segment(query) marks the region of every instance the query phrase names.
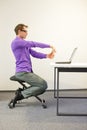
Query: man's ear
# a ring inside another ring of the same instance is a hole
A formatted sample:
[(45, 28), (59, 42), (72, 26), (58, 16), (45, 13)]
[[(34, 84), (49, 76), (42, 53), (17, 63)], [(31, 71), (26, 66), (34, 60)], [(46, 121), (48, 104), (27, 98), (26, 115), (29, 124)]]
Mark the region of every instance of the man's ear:
[(18, 30), (18, 34), (22, 31)]

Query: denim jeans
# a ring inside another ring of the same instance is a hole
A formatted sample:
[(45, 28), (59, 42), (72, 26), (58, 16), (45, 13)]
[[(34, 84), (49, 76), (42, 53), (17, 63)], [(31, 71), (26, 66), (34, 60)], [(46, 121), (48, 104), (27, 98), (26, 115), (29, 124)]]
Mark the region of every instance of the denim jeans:
[(30, 72), (19, 72), (14, 75), (19, 79), (24, 81), (29, 84), (29, 88), (28, 86), (26, 90), (25, 88), (22, 92), (22, 96), (23, 94), (24, 98), (27, 98), (31, 96), (36, 96), (42, 94), (44, 91), (45, 93), (45, 89), (46, 90), (48, 86), (47, 87), (47, 82), (43, 79), (34, 73)]

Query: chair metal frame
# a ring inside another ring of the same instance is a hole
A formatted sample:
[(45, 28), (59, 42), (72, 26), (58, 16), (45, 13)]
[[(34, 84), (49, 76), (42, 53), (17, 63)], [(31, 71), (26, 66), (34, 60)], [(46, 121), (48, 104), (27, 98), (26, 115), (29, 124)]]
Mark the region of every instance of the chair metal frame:
[[(26, 82), (17, 78), (16, 78), (15, 74), (14, 76), (12, 76), (11, 75), (10, 80), (15, 81), (16, 81), (22, 86), (22, 90), (27, 89), (27, 86), (25, 84)], [(38, 96), (34, 96), (41, 104), (43, 108), (47, 108), (47, 106), (44, 99), (42, 99)], [(10, 109), (11, 107), (12, 109), (12, 104), (13, 100), (12, 98), (8, 105)], [(20, 87), (19, 89), (21, 89)]]

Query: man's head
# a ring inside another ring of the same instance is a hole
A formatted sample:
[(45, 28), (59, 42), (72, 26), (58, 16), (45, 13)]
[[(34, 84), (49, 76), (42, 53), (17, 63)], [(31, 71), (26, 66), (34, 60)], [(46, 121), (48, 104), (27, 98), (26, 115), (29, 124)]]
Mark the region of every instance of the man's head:
[(18, 24), (15, 28), (14, 30), (17, 36), (21, 37), (21, 38), (25, 39), (27, 35), (27, 30), (28, 26), (24, 24)]

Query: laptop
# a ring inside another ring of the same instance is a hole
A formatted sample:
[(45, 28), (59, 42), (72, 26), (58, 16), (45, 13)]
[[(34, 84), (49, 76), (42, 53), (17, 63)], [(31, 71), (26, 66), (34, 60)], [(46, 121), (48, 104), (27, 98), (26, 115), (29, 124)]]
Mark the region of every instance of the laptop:
[(78, 48), (74, 48), (72, 53), (71, 54), (71, 55), (68, 61), (60, 61), (54, 62), (57, 64), (70, 64), (72, 62), (73, 56), (74, 56), (77, 49)]

